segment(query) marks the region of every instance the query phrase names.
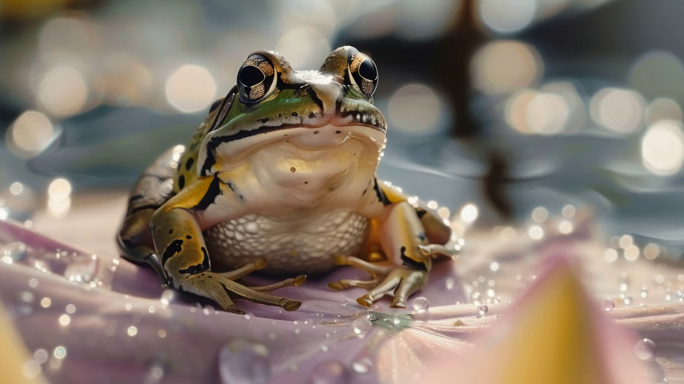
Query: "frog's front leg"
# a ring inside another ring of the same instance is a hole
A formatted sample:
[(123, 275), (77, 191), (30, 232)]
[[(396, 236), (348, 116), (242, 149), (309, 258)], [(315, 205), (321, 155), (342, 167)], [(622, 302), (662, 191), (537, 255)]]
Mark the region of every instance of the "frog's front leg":
[[(262, 259), (231, 272), (223, 273), (212, 272), (209, 255), (204, 240), (200, 223), (206, 226), (211, 225), (212, 217), (216, 217), (218, 208), (240, 210), (240, 203), (232, 190), (216, 176), (199, 179), (170, 200), (152, 215), (151, 227), (156, 249), (161, 256), (161, 263), (169, 279), (170, 283), (174, 288), (213, 300), (226, 311), (242, 313), (231, 299), (236, 296), (258, 303), (279, 306), (289, 311), (298, 309), (302, 302), (270, 295), (262, 292), (282, 287), (303, 284), (304, 277), (289, 279), (271, 286), (250, 288), (234, 281), (250, 272), (264, 267), (267, 263)], [(220, 198), (221, 207), (216, 206)]]
[(328, 284), (331, 288), (337, 290), (352, 287), (361, 287), (370, 290), (367, 294), (357, 299), (358, 304), (369, 306), (375, 301), (387, 294), (395, 295), (391, 303), (392, 307), (405, 307), (407, 298), (426, 284), (432, 263), (432, 258), (421, 250), (421, 246), (426, 246), (428, 242), (423, 227), (414, 207), (407, 202), (403, 201), (384, 207), (387, 211), (384, 218), (379, 219), (379, 226), (378, 231), (379, 241), (383, 251), (389, 260), (383, 263), (371, 263), (355, 257), (345, 256), (337, 256), (335, 260), (338, 265), (350, 265), (369, 272), (373, 278), (368, 281), (360, 281), (344, 280)]

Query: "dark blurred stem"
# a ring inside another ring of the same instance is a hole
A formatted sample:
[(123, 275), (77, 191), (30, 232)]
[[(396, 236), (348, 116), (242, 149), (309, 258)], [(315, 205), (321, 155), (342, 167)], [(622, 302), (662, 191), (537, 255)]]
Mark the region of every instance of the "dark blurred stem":
[(475, 0), (462, 0), (463, 2), (459, 13), (452, 27), (445, 35), (439, 43), (435, 66), (438, 74), (438, 78), (443, 79), (444, 90), (447, 94), (452, 112), (456, 114), (452, 126), (452, 136), (459, 138), (472, 138), (478, 136), (480, 132), (472, 115), (469, 106), (472, 88), (471, 81), (470, 63), (475, 52), (484, 39), (484, 34), (477, 28), (475, 14)]

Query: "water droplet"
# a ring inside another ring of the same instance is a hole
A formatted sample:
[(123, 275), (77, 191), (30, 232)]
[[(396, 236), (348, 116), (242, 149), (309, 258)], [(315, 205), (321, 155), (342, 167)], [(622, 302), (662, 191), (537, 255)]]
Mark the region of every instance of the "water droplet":
[(614, 309), (615, 305), (614, 301), (610, 298), (606, 298), (602, 300), (601, 305), (604, 310), (608, 312), (608, 311), (612, 311)]
[(34, 295), (30, 292), (26, 291), (23, 291), (19, 294), (19, 298), (22, 302), (27, 303), (32, 303), (34, 299)]
[(64, 272), (64, 275), (67, 280), (80, 283), (87, 283), (93, 280), (97, 274), (99, 263), (99, 258), (94, 255), (90, 256), (82, 256), (77, 258), (67, 266)]
[(37, 378), (40, 374), (42, 369), (41, 368), (40, 364), (34, 360), (28, 360), (23, 366), (22, 371), (25, 376), (30, 379), (32, 379)]
[(67, 313), (67, 314), (71, 314), (75, 313), (76, 309), (75, 305), (71, 304), (68, 304), (65, 309)]
[(445, 285), (447, 290), (450, 290), (454, 288), (455, 284), (455, 279), (453, 278), (447, 278), (445, 281)]
[(58, 320), (60, 324), (60, 325), (65, 326), (69, 325), (71, 320), (70, 316), (65, 314), (64, 314), (60, 316)]
[(352, 328), (354, 333), (358, 335), (359, 335), (366, 332), (372, 328), (372, 324), (369, 319), (368, 315), (364, 315), (360, 316), (352, 322)]
[(637, 357), (642, 360), (651, 360), (654, 358), (656, 350), (656, 346), (654, 342), (647, 338), (638, 341), (634, 347), (634, 352)]
[(13, 242), (0, 246), (0, 257), (7, 258), (11, 261), (18, 261), (24, 258), (26, 250), (26, 245), (21, 242)]
[(490, 269), (493, 273), (494, 272), (498, 271), (500, 267), (499, 263), (495, 261), (490, 264)]
[(236, 339), (223, 346), (219, 353), (219, 369), (221, 378), (223, 384), (264, 384), (271, 378), (271, 367), (268, 350), (264, 345), (240, 339)]
[(203, 313), (206, 315), (212, 315), (216, 313), (216, 311), (214, 307), (209, 305), (206, 305), (203, 309)]
[(301, 333), (301, 329), (299, 328), (297, 328), (294, 330), (295, 334), (299, 334)]
[(53, 356), (58, 359), (62, 359), (66, 357), (67, 353), (67, 351), (65, 347), (61, 346), (57, 346), (53, 351)]
[(339, 362), (331, 361), (329, 362), (325, 362), (318, 365), (313, 369), (310, 384), (345, 384), (349, 382), (348, 377), (349, 375), (347, 369)]
[(33, 359), (40, 364), (41, 364), (45, 363), (48, 359), (49, 355), (45, 349), (39, 349), (34, 352)]
[(486, 305), (482, 305), (478, 306), (478, 317), (481, 317), (485, 316), (488, 311), (488, 306)]
[(129, 326), (127, 330), (127, 334), (132, 337), (137, 335), (138, 331), (137, 327), (133, 326)]
[(423, 297), (416, 297), (412, 302), (412, 306), (413, 310), (417, 313), (423, 313), (427, 311), (429, 307), (429, 302), (427, 298)]
[(175, 291), (174, 291), (170, 289), (167, 289), (162, 292), (160, 299), (160, 301), (163, 307), (167, 307), (168, 306), (170, 302), (172, 302), (175, 297)]
[(163, 329), (159, 329), (161, 330), (158, 330), (157, 334), (159, 338), (165, 338), (167, 334), (167, 332)]
[(353, 370), (358, 373), (364, 374), (369, 372), (372, 368), (373, 364), (370, 358), (366, 357), (361, 359), (360, 359), (353, 363), (352, 366)]
[(36, 288), (39, 284), (38, 280), (35, 278), (31, 278), (29, 281), (29, 286), (32, 288)]
[(144, 380), (144, 384), (151, 384), (158, 383), (162, 378), (164, 374), (164, 367), (161, 361), (157, 361), (150, 367)]

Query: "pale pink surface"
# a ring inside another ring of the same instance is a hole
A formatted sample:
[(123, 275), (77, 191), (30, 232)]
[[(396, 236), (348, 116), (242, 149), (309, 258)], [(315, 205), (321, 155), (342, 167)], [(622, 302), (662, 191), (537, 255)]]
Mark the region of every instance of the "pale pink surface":
[[(681, 270), (644, 261), (608, 263), (603, 260), (604, 243), (594, 239), (590, 219), (577, 217), (572, 236), (560, 236), (549, 229), (544, 240), (537, 242), (520, 235), (508, 240), (500, 240), (498, 230), (468, 232), (466, 248), (458, 261), (437, 262), (426, 288), (416, 295), (426, 297), (431, 305), (426, 313), (413, 313), (414, 319), (398, 316), (412, 311), (390, 309), (386, 298), (369, 311), (354, 302), (365, 291), (358, 289), (335, 293), (326, 287), (327, 282), (354, 276), (363, 278), (363, 272), (343, 267), (328, 275), (309, 280), (304, 286), (279, 290), (280, 295), (304, 300), (302, 308), (294, 313), (238, 300), (238, 305), (248, 312), (249, 318), (196, 307), (192, 300), (176, 299), (166, 306), (159, 300), (162, 292), (152, 271), (108, 255), (98, 255), (96, 262), (87, 254), (18, 226), (0, 221), (0, 244), (21, 241), (28, 246), (24, 256), (12, 264), (0, 263), (0, 296), (30, 350), (44, 349), (51, 353), (57, 345), (67, 348), (67, 357), (59, 361), (54, 358), (42, 365), (44, 374), (53, 383), (161, 382), (165, 383), (220, 382), (218, 356), (223, 346), (237, 339), (260, 343), (268, 348), (272, 371), (271, 383), (310, 383), (312, 374), (328, 364), (340, 364), (345, 367), (344, 378), (359, 383), (410, 383), (440, 369), (444, 358), (450, 363), (470, 353), (473, 336), (509, 307), (509, 299), (515, 305), (519, 294), (538, 272), (537, 265), (554, 253), (562, 252), (582, 263), (586, 271), (586, 283), (599, 298), (614, 297), (618, 307), (609, 314), (657, 343), (655, 374), (677, 383), (683, 376), (684, 345), (682, 303), (666, 303), (661, 294), (668, 288), (674, 292), (682, 282), (677, 279)], [(74, 265), (93, 276), (98, 285), (68, 281), (64, 276)], [(363, 328), (358, 336), (354, 331), (353, 321), (370, 313), (380, 313), (381, 320)], [(637, 297), (640, 278), (652, 282), (655, 274), (664, 276), (660, 284), (650, 285), (649, 298), (641, 300)], [(629, 289), (624, 292), (633, 298), (629, 307), (618, 300), (625, 273), (629, 273)], [(64, 315), (68, 304), (76, 306), (68, 325), (60, 325), (59, 318)], [(488, 299), (490, 312), (478, 319), (476, 302), (486, 303)], [(609, 354), (625, 346), (601, 339)], [(366, 373), (355, 364), (366, 358), (373, 363)], [(51, 305), (44, 309), (39, 303), (43, 297), (51, 298)], [(262, 277), (250, 277), (256, 285), (268, 280)], [(40, 283), (35, 288), (28, 285), (33, 277)], [(131, 325), (137, 329), (135, 336), (128, 336)], [(95, 227), (91, 235), (110, 238), (98, 232)], [(500, 268), (493, 272), (490, 267), (494, 260)], [(67, 256), (55, 257), (57, 248)], [(158, 335), (160, 329), (167, 333), (163, 338)]]

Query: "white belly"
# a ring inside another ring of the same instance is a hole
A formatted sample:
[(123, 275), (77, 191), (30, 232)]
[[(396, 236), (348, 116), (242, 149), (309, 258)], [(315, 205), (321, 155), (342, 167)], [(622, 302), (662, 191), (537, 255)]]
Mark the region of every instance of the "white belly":
[(367, 236), (368, 226), (368, 218), (355, 212), (344, 210), (334, 210), (326, 213), (308, 214), (303, 213), (296, 219), (286, 219), (255, 215), (250, 215), (218, 224), (205, 231), (205, 238), (211, 261), (213, 270), (230, 270), (241, 266), (257, 258), (264, 258), (268, 260), (268, 264), (264, 271), (274, 273), (318, 273), (328, 271), (335, 267), (333, 255), (357, 255)]

